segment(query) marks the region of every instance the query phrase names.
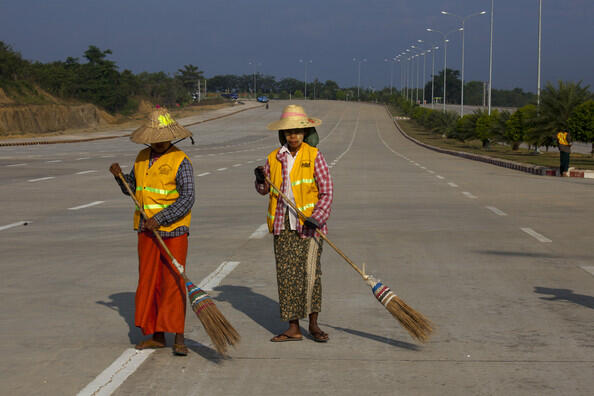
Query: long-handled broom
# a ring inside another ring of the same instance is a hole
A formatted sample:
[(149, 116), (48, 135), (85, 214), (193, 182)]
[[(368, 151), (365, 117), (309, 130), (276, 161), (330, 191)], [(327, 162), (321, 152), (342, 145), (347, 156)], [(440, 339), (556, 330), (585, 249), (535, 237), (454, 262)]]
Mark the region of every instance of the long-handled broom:
[[(431, 322), (420, 313), (412, 308), (401, 299), (386, 286), (371, 275), (365, 274), (365, 263), (361, 269), (351, 260), (319, 230), (317, 230), (320, 237), (330, 245), (354, 270), (358, 272), (361, 276), (372, 289), (373, 294), (377, 299), (409, 333), (412, 337), (422, 342), (426, 341), (433, 330)], [(287, 196), (266, 177), (266, 180), (275, 192), (279, 194), (297, 213), (304, 221), (307, 218)]]
[[(239, 342), (240, 338), (239, 334), (227, 320), (216, 306), (208, 294), (193, 283), (187, 276), (183, 267), (175, 258), (170, 251), (157, 231), (153, 230), (154, 235), (163, 249), (170, 258), (173, 265), (179, 272), (185, 283), (188, 292), (188, 296), (192, 309), (203, 325), (206, 332), (211, 339), (217, 351), (221, 354), (226, 354), (228, 344), (233, 346)], [(138, 209), (145, 220), (149, 219), (122, 174), (120, 172), (118, 176), (121, 179), (130, 196)]]

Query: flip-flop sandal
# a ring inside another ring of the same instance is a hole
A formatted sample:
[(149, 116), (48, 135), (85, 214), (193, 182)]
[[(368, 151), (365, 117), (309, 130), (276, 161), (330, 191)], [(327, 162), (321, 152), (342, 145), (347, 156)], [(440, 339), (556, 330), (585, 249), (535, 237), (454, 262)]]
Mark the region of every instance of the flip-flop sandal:
[(187, 356), (188, 354), (188, 349), (186, 345), (184, 344), (174, 344), (173, 349), (173, 351), (174, 355), (181, 356)]
[(142, 341), (135, 346), (135, 349), (141, 350), (146, 349), (153, 349), (164, 348), (166, 344), (159, 342), (158, 342), (152, 339)]
[(329, 339), (328, 334), (322, 331), (317, 331), (319, 332), (310, 332), (310, 334), (313, 340), (317, 342), (327, 342)]
[(299, 341), (303, 340), (303, 336), (302, 335), (298, 336), (290, 336), (286, 334), (283, 333), (278, 335), (274, 337), (269, 341), (274, 342), (278, 342), (295, 341)]

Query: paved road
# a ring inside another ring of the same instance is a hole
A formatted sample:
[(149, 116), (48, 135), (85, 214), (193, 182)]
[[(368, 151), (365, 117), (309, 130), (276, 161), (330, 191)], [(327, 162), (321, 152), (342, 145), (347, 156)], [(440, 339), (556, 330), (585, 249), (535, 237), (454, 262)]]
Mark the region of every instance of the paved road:
[(124, 138), (75, 144), (0, 148), (0, 191), (3, 207), (0, 225), (1, 275), (0, 342), (0, 382), (4, 395), (75, 394), (91, 383), (89, 394), (98, 389), (108, 393), (121, 377), (132, 373), (113, 393), (117, 395), (269, 395), (288, 394), (353, 395), (377, 393), (411, 395), (527, 395), (589, 395), (594, 385), (594, 358), (592, 338), (594, 327), (594, 259), (592, 240), (594, 180), (540, 177), (440, 154), (416, 146), (399, 135), (382, 107), (358, 103), (311, 101), (304, 103), (310, 115), (322, 118), (320, 148), (332, 167), (336, 194), (330, 224), (330, 238), (357, 263), (367, 263), (368, 270), (394, 289), (402, 298), (433, 320), (438, 328), (428, 344), (418, 346), (373, 298), (366, 284), (327, 246), (323, 255), (323, 311), (320, 318), (331, 339), (326, 345), (309, 341), (275, 344), (267, 340), (284, 329), (279, 321), (271, 236), (257, 232), (265, 221), (266, 200), (253, 191), (252, 169), (278, 144), (276, 135), (263, 127), (278, 117), (285, 102), (272, 102), (269, 110), (260, 108), (192, 127), (199, 145), (181, 144), (195, 166), (198, 199), (194, 208), (188, 274), (198, 283), (226, 262), (240, 263), (212, 291), (219, 307), (242, 334), (242, 344), (225, 359), (218, 359), (196, 318), (189, 316), (186, 329), (192, 353), (186, 358), (172, 357), (170, 349), (136, 355), (128, 349), (142, 337), (133, 325), (133, 303), (137, 266), (129, 198), (121, 195), (107, 169), (111, 161), (130, 166), (139, 148)]

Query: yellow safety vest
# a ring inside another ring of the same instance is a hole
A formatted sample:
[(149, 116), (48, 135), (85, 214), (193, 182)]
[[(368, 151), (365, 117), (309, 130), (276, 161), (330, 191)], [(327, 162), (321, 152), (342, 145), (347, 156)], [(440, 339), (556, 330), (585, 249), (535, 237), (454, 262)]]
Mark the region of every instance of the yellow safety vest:
[[(290, 174), (291, 186), (296, 205), (306, 216), (311, 216), (318, 199), (318, 188), (314, 176), (314, 167), (318, 149), (311, 146), (304, 142), (297, 154)], [(283, 182), (282, 171), (282, 163), (276, 158), (280, 147), (268, 155), (268, 161), (270, 168), (270, 180), (280, 189)], [(269, 205), (267, 215), (267, 223), (270, 232), (273, 232), (273, 227), (278, 199), (278, 192), (271, 187)], [(299, 219), (300, 223), (303, 224), (303, 220)]]
[(559, 132), (557, 135), (557, 137), (559, 144), (564, 145), (569, 145), (568, 141), (567, 140), (567, 132)]
[[(175, 202), (179, 196), (176, 186), (176, 177), (179, 167), (184, 159), (189, 159), (185, 153), (173, 146), (172, 148), (155, 161), (149, 169), (149, 164), (151, 148), (147, 148), (141, 151), (137, 157), (134, 166), (134, 171), (136, 182), (136, 190), (135, 195), (137, 199), (142, 206), (149, 218), (166, 208)], [(183, 217), (172, 224), (165, 226), (160, 226), (158, 230), (169, 232), (181, 226), (190, 226), (191, 216), (191, 210)], [(138, 230), (140, 218), (140, 211), (137, 209), (134, 214), (134, 229)]]

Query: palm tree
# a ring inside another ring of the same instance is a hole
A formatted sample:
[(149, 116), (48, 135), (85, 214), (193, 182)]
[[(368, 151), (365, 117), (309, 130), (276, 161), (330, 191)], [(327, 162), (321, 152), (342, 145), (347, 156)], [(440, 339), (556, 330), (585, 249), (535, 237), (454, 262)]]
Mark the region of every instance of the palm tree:
[(567, 130), (568, 126), (567, 122), (575, 109), (587, 100), (592, 98), (592, 94), (589, 91), (589, 86), (581, 87), (581, 80), (577, 83), (559, 81), (556, 89), (551, 83), (547, 83), (541, 95), (541, 104), (539, 110), (540, 125), (548, 134), (555, 134), (560, 130)]

